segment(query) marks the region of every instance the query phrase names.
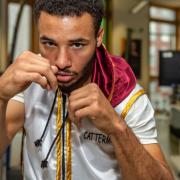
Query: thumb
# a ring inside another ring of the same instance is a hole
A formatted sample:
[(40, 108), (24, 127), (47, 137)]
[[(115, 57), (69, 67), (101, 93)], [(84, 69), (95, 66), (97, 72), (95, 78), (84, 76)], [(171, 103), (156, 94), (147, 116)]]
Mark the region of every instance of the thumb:
[(55, 74), (59, 71), (58, 70), (57, 66), (52, 65), (51, 68), (54, 74)]

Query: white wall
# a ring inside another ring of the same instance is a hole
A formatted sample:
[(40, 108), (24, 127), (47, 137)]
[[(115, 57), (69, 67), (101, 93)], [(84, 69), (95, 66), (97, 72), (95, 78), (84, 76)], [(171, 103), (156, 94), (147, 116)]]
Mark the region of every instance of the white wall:
[[(141, 74), (141, 78), (139, 82), (147, 91), (148, 87), (148, 78), (149, 76), (148, 71), (149, 73), (148, 66), (148, 25), (149, 21), (148, 16), (148, 6), (147, 6), (141, 11), (137, 14), (134, 14), (136, 15), (130, 13), (130, 9), (137, 3), (137, 0), (113, 0), (113, 24), (112, 31), (113, 29), (112, 38), (112, 48), (111, 50), (113, 54), (118, 55), (122, 55), (122, 51), (120, 47), (121, 42), (122, 38), (126, 38), (126, 32), (127, 28), (131, 28), (135, 30), (133, 34), (133, 38), (143, 39), (142, 40), (142, 55)], [(142, 33), (138, 31), (143, 30)]]
[[(25, 6), (22, 13), (21, 20), (19, 25), (19, 29), (18, 33), (17, 40), (14, 57), (16, 57), (25, 50), (29, 50), (30, 49), (30, 45), (31, 39), (30, 41), (31, 25), (31, 11), (32, 11), (30, 6), (29, 5), (25, 5)], [(8, 8), (8, 48), (9, 52), (10, 52), (14, 30), (15, 25), (18, 12), (19, 12), (20, 5), (17, 3), (9, 3)]]
[[(16, 46), (15, 51), (14, 58), (24, 51), (30, 49), (31, 41), (30, 37), (31, 33), (31, 21), (32, 11), (30, 6), (26, 4), (23, 10), (21, 20), (19, 26), (19, 32), (17, 38)], [(9, 3), (8, 6), (8, 50), (10, 53), (12, 42), (13, 34), (18, 12), (19, 12), (20, 5), (17, 3)], [(21, 131), (19, 134), (18, 132), (12, 142), (11, 147), (10, 167), (15, 167), (19, 168), (20, 166), (20, 162), (21, 144), (22, 136)]]

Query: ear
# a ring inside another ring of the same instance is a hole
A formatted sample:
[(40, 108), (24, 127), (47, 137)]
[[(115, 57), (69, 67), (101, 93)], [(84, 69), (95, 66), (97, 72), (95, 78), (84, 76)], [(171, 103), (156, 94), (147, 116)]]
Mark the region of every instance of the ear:
[(98, 47), (102, 44), (104, 32), (104, 30), (101, 26), (98, 32), (97, 39), (97, 47)]

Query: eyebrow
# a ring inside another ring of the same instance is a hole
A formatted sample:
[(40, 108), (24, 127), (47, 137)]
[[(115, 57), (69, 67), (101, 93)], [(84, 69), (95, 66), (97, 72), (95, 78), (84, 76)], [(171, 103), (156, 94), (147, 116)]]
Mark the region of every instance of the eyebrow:
[[(76, 39), (69, 40), (70, 43), (77, 43), (81, 42), (86, 43), (90, 41), (87, 39), (82, 38), (78, 38)], [(43, 41), (48, 41), (56, 43), (54, 42), (56, 41), (48, 37), (43, 35), (43, 36), (40, 37), (40, 40)]]
[(78, 38), (76, 39), (68, 41), (71, 43), (78, 43), (76, 42), (80, 43), (78, 42), (84, 42), (85, 43), (89, 42), (89, 40), (81, 38)]
[(45, 41), (43, 40), (47, 41), (56, 42), (54, 40), (46, 36), (42, 36), (41, 35), (40, 40)]

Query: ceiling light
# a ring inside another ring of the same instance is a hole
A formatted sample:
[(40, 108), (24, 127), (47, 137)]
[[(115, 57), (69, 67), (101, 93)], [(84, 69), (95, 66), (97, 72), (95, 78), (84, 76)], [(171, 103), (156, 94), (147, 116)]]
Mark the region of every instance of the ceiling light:
[(145, 7), (149, 2), (149, 0), (143, 0), (141, 1), (132, 8), (131, 11), (132, 14), (136, 14), (137, 13)]

